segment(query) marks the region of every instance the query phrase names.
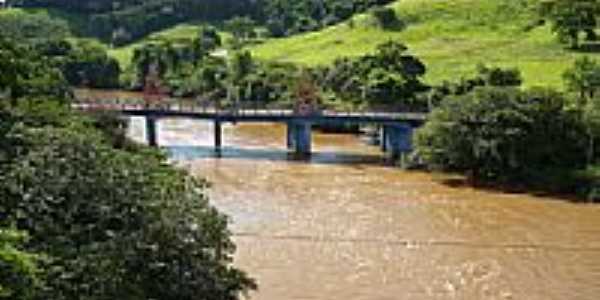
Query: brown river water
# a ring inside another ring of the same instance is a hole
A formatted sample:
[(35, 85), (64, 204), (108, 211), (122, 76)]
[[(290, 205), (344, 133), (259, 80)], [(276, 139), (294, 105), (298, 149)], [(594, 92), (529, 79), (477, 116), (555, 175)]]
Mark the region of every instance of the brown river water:
[[(238, 249), (235, 263), (256, 278), (260, 289), (250, 295), (252, 299), (264, 300), (443, 299), (569, 299), (600, 300), (600, 205), (576, 204), (558, 199), (511, 194), (444, 185), (438, 175), (404, 171), (386, 166), (377, 147), (367, 145), (356, 136), (317, 134), (313, 136), (315, 154), (309, 162), (289, 160), (285, 148), (285, 130), (283, 126), (264, 124), (226, 126), (224, 130), (224, 149), (221, 158), (216, 158), (210, 148), (212, 144), (212, 127), (210, 123), (187, 120), (162, 120), (159, 126), (159, 144), (169, 148), (175, 161), (215, 184), (211, 190), (211, 202), (231, 217), (231, 226)], [(131, 136), (136, 139), (143, 139), (143, 119), (132, 119)]]

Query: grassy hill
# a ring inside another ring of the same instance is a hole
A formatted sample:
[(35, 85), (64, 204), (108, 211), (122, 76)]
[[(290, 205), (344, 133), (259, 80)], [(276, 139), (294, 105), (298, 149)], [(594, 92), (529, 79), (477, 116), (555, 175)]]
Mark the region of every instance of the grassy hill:
[[(385, 30), (377, 26), (369, 14), (356, 15), (352, 20), (315, 32), (284, 38), (267, 40), (264, 44), (247, 47), (259, 60), (289, 62), (310, 66), (329, 64), (340, 56), (359, 56), (373, 51), (378, 44), (391, 40), (401, 41), (409, 47), (411, 52), (423, 59), (428, 67), (426, 81), (433, 84), (448, 80), (452, 81), (474, 73), (478, 63), (507, 67), (517, 67), (522, 71), (526, 86), (553, 86), (562, 89), (562, 73), (579, 56), (587, 55), (600, 57), (600, 53), (580, 53), (567, 50), (558, 42), (548, 26), (533, 26), (537, 19), (533, 9), (540, 0), (399, 0), (389, 5), (406, 26), (397, 30)], [(125, 67), (129, 64), (134, 48), (157, 39), (174, 41), (193, 37), (198, 33), (199, 24), (191, 22), (182, 24), (157, 32), (126, 46), (110, 49), (109, 53)], [(55, 10), (46, 11), (51, 16), (65, 19), (74, 26), (85, 21), (76, 16)], [(45, 13), (40, 8), (34, 13)], [(17, 10), (5, 10), (4, 13)]]
[[(536, 17), (533, 9), (538, 0), (400, 0), (390, 5), (407, 26), (402, 30), (384, 30), (374, 25), (370, 15), (358, 15), (351, 21), (316, 32), (299, 35), (288, 38), (271, 40), (261, 45), (250, 48), (255, 56), (263, 60), (292, 62), (307, 65), (317, 65), (330, 63), (340, 56), (357, 56), (373, 51), (377, 44), (390, 40), (402, 41), (417, 55), (425, 61), (428, 67), (427, 82), (438, 83), (445, 80), (454, 80), (474, 72), (478, 63), (483, 62), (497, 66), (518, 67), (523, 73), (526, 86), (550, 85), (560, 88), (562, 84), (561, 74), (572, 62), (576, 57), (584, 54), (566, 50), (556, 40), (548, 26), (533, 27)], [(598, 56), (598, 54), (588, 53), (588, 55)]]

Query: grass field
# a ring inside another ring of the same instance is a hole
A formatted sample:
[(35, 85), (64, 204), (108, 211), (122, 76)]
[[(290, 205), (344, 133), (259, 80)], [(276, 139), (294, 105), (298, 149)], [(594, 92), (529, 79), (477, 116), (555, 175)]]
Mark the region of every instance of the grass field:
[[(429, 68), (426, 79), (429, 83), (437, 83), (447, 80), (455, 80), (473, 73), (478, 63), (507, 67), (518, 67), (522, 71), (526, 86), (553, 86), (562, 89), (562, 74), (575, 58), (584, 54), (567, 51), (556, 40), (548, 26), (535, 27), (531, 30), (525, 29), (536, 20), (535, 14), (530, 8), (537, 0), (401, 0), (390, 5), (407, 25), (403, 30), (383, 30), (374, 25), (369, 15), (358, 15), (351, 21), (319, 31), (282, 39), (275, 39), (249, 49), (260, 60), (292, 62), (310, 66), (327, 64), (342, 56), (356, 56), (372, 52), (377, 44), (390, 40), (401, 41), (409, 47), (411, 52), (424, 60)], [(587, 54), (600, 57), (597, 53)]]

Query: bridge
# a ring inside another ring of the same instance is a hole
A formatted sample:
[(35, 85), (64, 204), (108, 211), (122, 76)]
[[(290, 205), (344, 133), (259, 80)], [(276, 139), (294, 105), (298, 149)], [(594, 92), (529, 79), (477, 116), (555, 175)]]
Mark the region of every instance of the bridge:
[(244, 109), (239, 108), (231, 109), (222, 109), (182, 102), (174, 103), (162, 103), (158, 105), (134, 104), (130, 102), (114, 101), (80, 101), (72, 104), (72, 108), (84, 111), (108, 111), (127, 116), (145, 117), (146, 135), (147, 143), (152, 146), (158, 146), (158, 137), (157, 122), (163, 118), (183, 118), (214, 121), (214, 142), (215, 150), (219, 151), (222, 147), (222, 123), (263, 122), (282, 123), (287, 125), (287, 148), (299, 155), (310, 155), (312, 147), (312, 125), (321, 125), (372, 124), (378, 127), (382, 151), (389, 153), (391, 157), (395, 159), (406, 153), (412, 151), (412, 137), (414, 129), (422, 125), (426, 119), (426, 114), (422, 113), (359, 112), (343, 112), (328, 110), (307, 114), (302, 114), (290, 109), (260, 109), (256, 108)]

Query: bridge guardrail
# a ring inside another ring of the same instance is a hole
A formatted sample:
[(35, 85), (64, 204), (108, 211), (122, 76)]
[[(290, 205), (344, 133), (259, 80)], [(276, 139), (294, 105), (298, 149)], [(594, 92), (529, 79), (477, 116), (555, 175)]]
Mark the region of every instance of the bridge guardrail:
[[(100, 101), (93, 99), (80, 99), (73, 103), (73, 107), (77, 109), (92, 111), (104, 110), (121, 111), (128, 111), (143, 110), (154, 111), (210, 114), (226, 116), (295, 116), (293, 108), (277, 105), (259, 105), (255, 103), (243, 105), (221, 107), (217, 105), (212, 105), (208, 102), (174, 100), (157, 103), (149, 104), (139, 99), (104, 99)], [(320, 116), (331, 117), (361, 117), (396, 118), (420, 120), (425, 120), (426, 113), (410, 112), (392, 112), (370, 111), (341, 111), (330, 109), (324, 109), (310, 115), (297, 115), (300, 117), (316, 117)]]

